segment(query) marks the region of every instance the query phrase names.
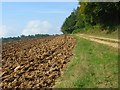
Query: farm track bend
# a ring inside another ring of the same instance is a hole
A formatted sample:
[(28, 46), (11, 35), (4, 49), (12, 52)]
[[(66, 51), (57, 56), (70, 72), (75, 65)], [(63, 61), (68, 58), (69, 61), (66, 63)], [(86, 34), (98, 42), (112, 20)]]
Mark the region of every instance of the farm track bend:
[(92, 41), (103, 44), (116, 48), (120, 49), (119, 45), (118, 45), (120, 42), (118, 39), (105, 38), (101, 37), (94, 36), (83, 34), (76, 34), (76, 36), (86, 39)]

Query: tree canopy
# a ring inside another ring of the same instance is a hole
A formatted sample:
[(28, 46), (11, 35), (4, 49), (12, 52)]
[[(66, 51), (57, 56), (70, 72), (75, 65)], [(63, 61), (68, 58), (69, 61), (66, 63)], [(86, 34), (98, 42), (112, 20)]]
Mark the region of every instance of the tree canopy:
[(50, 36), (52, 35), (44, 34), (37, 34), (33, 35), (29, 35), (27, 36), (23, 35), (16, 37), (12, 37), (2, 38), (2, 42), (5, 43), (3, 42), (8, 42), (15, 41), (28, 39), (37, 38), (41, 38)]
[(105, 29), (106, 28), (112, 30), (113, 30), (113, 27), (115, 27), (119, 25), (120, 25), (120, 2), (79, 2), (79, 5), (76, 10), (73, 11), (65, 20), (61, 28), (61, 31), (64, 33), (70, 33), (74, 32), (74, 31), (79, 29), (80, 30), (84, 30), (88, 27), (90, 26), (92, 27), (96, 25), (100, 25), (100, 27)]

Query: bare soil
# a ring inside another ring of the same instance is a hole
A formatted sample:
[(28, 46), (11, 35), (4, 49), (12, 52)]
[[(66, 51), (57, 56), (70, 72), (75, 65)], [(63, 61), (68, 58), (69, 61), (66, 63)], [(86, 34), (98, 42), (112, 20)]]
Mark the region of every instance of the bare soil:
[(49, 37), (41, 39), (35, 39), (27, 40), (12, 42), (7, 43), (3, 44), (2, 49), (2, 65), (0, 68), (2, 68), (2, 72), (0, 75), (0, 80), (2, 80), (2, 82), (0, 82), (0, 86), (3, 88), (35, 88), (52, 87), (55, 83), (56, 78), (57, 78), (60, 76), (63, 69), (69, 60), (69, 56), (70, 58), (73, 54), (72, 53), (72, 49), (74, 48), (76, 40), (71, 36), (67, 35), (68, 36), (61, 35), (63, 36), (57, 36)]

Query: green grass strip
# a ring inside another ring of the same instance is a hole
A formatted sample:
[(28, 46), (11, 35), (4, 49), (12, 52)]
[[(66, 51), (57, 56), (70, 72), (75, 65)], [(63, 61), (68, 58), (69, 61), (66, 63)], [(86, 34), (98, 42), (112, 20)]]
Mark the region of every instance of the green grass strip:
[(113, 48), (112, 48), (108, 46), (93, 42), (80, 38), (76, 36), (74, 37), (77, 39), (77, 43), (76, 46), (73, 51), (74, 55), (70, 62), (68, 63), (66, 68), (65, 69), (63, 74), (57, 81), (55, 88), (111, 88), (117, 88), (118, 86), (118, 51)]

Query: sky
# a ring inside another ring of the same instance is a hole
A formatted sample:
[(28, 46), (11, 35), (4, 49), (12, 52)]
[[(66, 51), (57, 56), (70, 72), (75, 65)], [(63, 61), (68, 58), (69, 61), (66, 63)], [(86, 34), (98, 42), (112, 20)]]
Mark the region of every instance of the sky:
[(78, 2), (2, 2), (1, 4), (0, 2), (0, 6), (3, 5), (0, 8), (0, 11), (2, 7), (2, 14), (1, 16), (0, 14), (0, 19), (2, 16), (2, 24), (0, 21), (0, 37), (13, 37), (22, 35), (26, 35), (43, 34), (62, 34), (62, 32), (60, 30), (61, 26), (63, 23), (66, 17), (68, 17), (73, 10), (73, 9), (77, 8), (78, 4)]

